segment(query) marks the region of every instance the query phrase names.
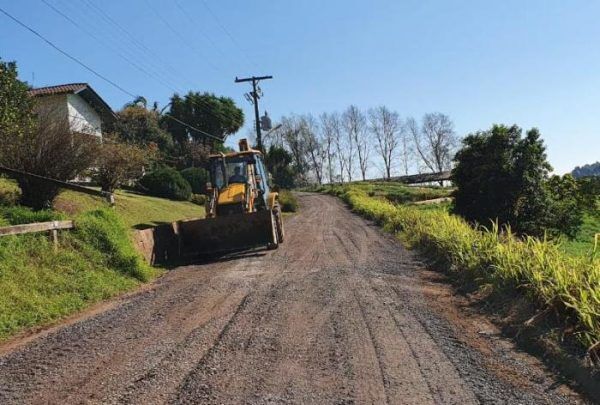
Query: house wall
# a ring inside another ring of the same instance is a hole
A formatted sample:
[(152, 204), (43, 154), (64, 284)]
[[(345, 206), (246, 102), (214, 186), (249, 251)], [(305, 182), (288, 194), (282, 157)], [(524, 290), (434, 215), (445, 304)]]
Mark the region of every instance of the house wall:
[(83, 98), (76, 94), (68, 94), (66, 97), (66, 102), (68, 117), (71, 129), (74, 131), (95, 135), (100, 137), (102, 136), (101, 127), (101, 119), (99, 115)]

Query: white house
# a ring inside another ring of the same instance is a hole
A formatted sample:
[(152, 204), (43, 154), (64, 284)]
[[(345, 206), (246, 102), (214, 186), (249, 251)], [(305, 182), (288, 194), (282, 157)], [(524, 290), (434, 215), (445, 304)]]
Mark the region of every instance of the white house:
[(107, 103), (86, 83), (73, 83), (67, 84), (37, 88), (29, 90), (29, 95), (36, 98), (37, 102), (36, 108), (40, 111), (51, 111), (59, 119), (67, 120), (70, 128), (75, 132), (84, 133), (97, 136), (101, 138), (105, 127), (116, 119), (115, 114)]

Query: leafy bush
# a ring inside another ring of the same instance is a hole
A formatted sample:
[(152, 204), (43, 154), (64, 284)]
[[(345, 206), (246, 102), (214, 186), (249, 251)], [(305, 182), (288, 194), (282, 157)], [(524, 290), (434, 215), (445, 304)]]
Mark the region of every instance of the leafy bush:
[(11, 180), (0, 177), (0, 205), (11, 206), (16, 205), (20, 199), (21, 195), (21, 192), (17, 184)]
[(195, 204), (197, 205), (204, 206), (206, 202), (207, 197), (203, 194), (192, 194), (190, 201)]
[(210, 181), (209, 172), (205, 169), (198, 167), (192, 167), (185, 169), (180, 172), (183, 178), (189, 183), (194, 194), (206, 194), (206, 183)]
[(112, 193), (126, 182), (139, 179), (143, 173), (143, 168), (149, 164), (156, 154), (155, 147), (144, 147), (134, 144), (125, 143), (113, 135), (105, 134), (98, 151), (96, 166), (93, 175), (94, 180), (100, 185), (103, 191)]
[(298, 202), (294, 194), (287, 190), (279, 191), (279, 202), (282, 212), (296, 212), (298, 208)]
[(373, 220), (389, 231), (401, 234), (403, 239), (446, 265), (456, 274), (483, 284), (519, 290), (540, 307), (551, 307), (568, 319), (575, 319), (575, 330), (582, 343), (589, 346), (600, 342), (600, 263), (600, 259), (593, 253), (588, 257), (575, 257), (564, 253), (558, 244), (530, 237), (523, 239), (516, 237), (508, 227), (500, 232), (496, 224), (489, 230), (473, 228), (464, 220), (443, 210), (423, 210), (410, 206), (396, 206), (383, 200), (371, 198), (363, 191), (348, 187), (339, 187), (331, 191), (346, 201), (359, 214)]
[(267, 170), (272, 176), (272, 180), (274, 188), (285, 188), (289, 189), (295, 187), (295, 180), (298, 173), (292, 165), (293, 159), (292, 155), (284, 148), (275, 145), (271, 145), (265, 156)]
[(189, 200), (192, 192), (190, 184), (175, 169), (164, 166), (163, 167), (159, 167), (145, 175), (140, 181), (141, 186), (144, 187), (146, 192), (151, 195), (178, 200)]

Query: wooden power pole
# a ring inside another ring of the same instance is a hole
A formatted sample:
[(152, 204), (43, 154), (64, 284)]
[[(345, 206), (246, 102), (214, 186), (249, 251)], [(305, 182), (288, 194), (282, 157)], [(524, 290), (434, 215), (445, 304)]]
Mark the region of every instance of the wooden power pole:
[(260, 89), (258, 86), (258, 82), (262, 80), (272, 79), (272, 76), (263, 76), (257, 77), (254, 76), (246, 78), (235, 78), (235, 83), (248, 82), (252, 82), (252, 90), (249, 94), (249, 99), (251, 99), (254, 106), (255, 119), (257, 142), (257, 148), (262, 151), (263, 150), (261, 128), (260, 122), (258, 101), (261, 95), (260, 93), (259, 95)]

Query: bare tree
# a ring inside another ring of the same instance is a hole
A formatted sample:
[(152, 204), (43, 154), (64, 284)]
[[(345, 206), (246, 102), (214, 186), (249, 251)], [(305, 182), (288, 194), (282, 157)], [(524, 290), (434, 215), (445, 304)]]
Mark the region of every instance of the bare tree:
[(337, 159), (338, 166), (339, 170), (339, 181), (343, 184), (347, 166), (348, 162), (347, 157), (348, 154), (347, 149), (345, 146), (345, 139), (342, 129), (341, 119), (338, 113), (334, 112), (328, 116), (328, 126), (330, 127), (331, 133), (333, 137), (333, 142)]
[(307, 171), (308, 165), (306, 161), (305, 146), (302, 137), (301, 119), (295, 115), (290, 117), (283, 117), (281, 121), (282, 126), (280, 130), (281, 138), (283, 142), (292, 155), (293, 160), (293, 164), (297, 173), (301, 183), (307, 183)]
[(356, 105), (352, 105), (344, 112), (343, 117), (342, 116), (344, 128), (351, 142), (350, 145), (351, 149), (355, 146), (359, 162), (359, 166), (363, 180), (366, 180), (366, 172), (368, 167), (370, 147), (369, 142), (366, 119), (364, 114)]
[(306, 155), (306, 159), (309, 163), (309, 167), (313, 172), (318, 184), (322, 184), (323, 180), (323, 169), (325, 157), (325, 152), (320, 138), (319, 129), (316, 119), (310, 114), (300, 118), (300, 131), (304, 146), (304, 151)]
[(432, 172), (440, 172), (449, 169), (452, 161), (454, 151), (458, 143), (458, 138), (454, 130), (454, 125), (448, 116), (441, 113), (432, 113), (424, 115), (420, 128), (414, 119), (407, 120), (407, 126), (413, 138), (415, 147), (417, 152), (425, 166)]
[(385, 106), (380, 106), (369, 111), (369, 116), (370, 130), (374, 135), (377, 141), (376, 148), (382, 158), (384, 165), (385, 177), (390, 180), (394, 154), (400, 143), (400, 134), (402, 126), (398, 113), (391, 111)]
[[(94, 131), (90, 128), (78, 128), (80, 132), (74, 132), (67, 119), (60, 119), (61, 115), (56, 110), (48, 108), (41, 108), (37, 111), (33, 125), (29, 126), (20, 136), (6, 136), (0, 132), (0, 138), (2, 142), (2, 152), (0, 156), (0, 164), (15, 169), (63, 181), (73, 180), (92, 166), (96, 158), (98, 148), (100, 144), (100, 138), (96, 136), (87, 134)], [(35, 178), (21, 177), (17, 179), (22, 192), (21, 199), (21, 204), (37, 209), (50, 207), (60, 189), (55, 185)]]
[(403, 171), (404, 175), (409, 175), (409, 167), (411, 163), (415, 158), (414, 154), (414, 150), (411, 146), (409, 135), (408, 127), (407, 123), (403, 123), (400, 135), (401, 150), (400, 157)]
[(323, 113), (320, 116), (321, 129), (323, 137), (322, 141), (326, 159), (328, 180), (330, 184), (334, 182), (334, 166), (336, 142), (338, 135), (336, 131), (339, 133), (339, 119), (336, 114)]

